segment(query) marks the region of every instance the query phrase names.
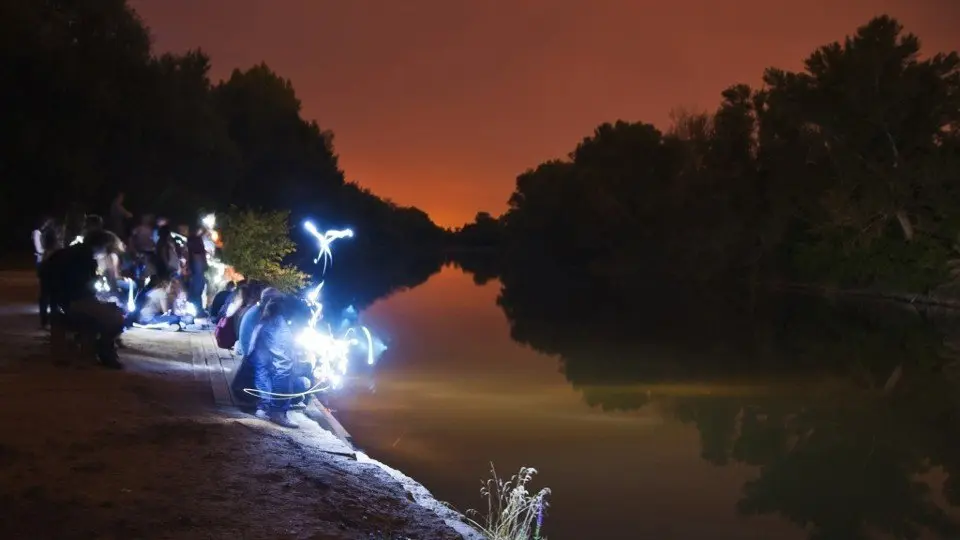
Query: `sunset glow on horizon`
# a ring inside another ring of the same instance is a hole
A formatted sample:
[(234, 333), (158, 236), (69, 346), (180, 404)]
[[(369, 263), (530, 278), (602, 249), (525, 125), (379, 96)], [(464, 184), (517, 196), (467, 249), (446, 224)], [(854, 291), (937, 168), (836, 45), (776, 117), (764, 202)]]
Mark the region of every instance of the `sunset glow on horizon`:
[(211, 56), (215, 81), (262, 61), (292, 82), (302, 103), (303, 116), (336, 133), (335, 144), (346, 177), (400, 204), (421, 207), (441, 226), (459, 226), (481, 211), (502, 214), (518, 174), (548, 159), (563, 157), (600, 123), (619, 119), (650, 122), (666, 129), (672, 109), (712, 110), (725, 87), (740, 82), (758, 86), (764, 68), (800, 69), (803, 61), (817, 46), (842, 39), (877, 14), (888, 13), (921, 38), (925, 53), (960, 50), (960, 2), (945, 0), (753, 1), (679, 0), (667, 3), (644, 0), (532, 0), (528, 2), (423, 0), (396, 2), (385, 0), (238, 0), (228, 3), (216, 0), (134, 0), (130, 1), (152, 31), (157, 50), (179, 52), (199, 46)]

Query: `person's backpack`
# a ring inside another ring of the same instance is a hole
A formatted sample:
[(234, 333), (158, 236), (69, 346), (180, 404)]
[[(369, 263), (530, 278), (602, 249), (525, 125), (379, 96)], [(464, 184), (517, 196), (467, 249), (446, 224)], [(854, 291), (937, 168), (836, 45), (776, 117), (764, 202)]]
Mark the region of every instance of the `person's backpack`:
[(234, 321), (234, 317), (222, 317), (218, 323), (214, 331), (214, 336), (218, 347), (222, 349), (232, 349), (237, 341), (238, 337)]

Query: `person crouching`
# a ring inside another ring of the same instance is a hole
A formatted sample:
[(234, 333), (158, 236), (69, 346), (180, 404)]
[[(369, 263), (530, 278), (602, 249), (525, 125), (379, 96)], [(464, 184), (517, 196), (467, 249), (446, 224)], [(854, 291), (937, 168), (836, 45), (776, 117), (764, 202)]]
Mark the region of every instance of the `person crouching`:
[(242, 401), (250, 401), (251, 395), (246, 389), (254, 390), (256, 401), (256, 416), (268, 419), (275, 424), (289, 428), (296, 428), (300, 426), (288, 417), (288, 412), (291, 408), (291, 399), (295, 358), (294, 338), (284, 308), (284, 302), (273, 300), (264, 305), (262, 317), (255, 330), (251, 344), (231, 385), (235, 395)]
[(40, 270), (42, 282), (50, 294), (51, 308), (51, 325), (52, 337), (55, 344), (63, 343), (67, 326), (76, 330), (88, 340), (93, 340), (97, 357), (105, 367), (117, 369), (122, 368), (116, 352), (116, 341), (124, 329), (124, 316), (122, 310), (114, 304), (99, 301), (93, 284), (98, 277), (98, 258), (115, 255), (122, 249), (114, 234), (96, 230), (84, 238), (83, 242), (59, 250), (43, 263)]

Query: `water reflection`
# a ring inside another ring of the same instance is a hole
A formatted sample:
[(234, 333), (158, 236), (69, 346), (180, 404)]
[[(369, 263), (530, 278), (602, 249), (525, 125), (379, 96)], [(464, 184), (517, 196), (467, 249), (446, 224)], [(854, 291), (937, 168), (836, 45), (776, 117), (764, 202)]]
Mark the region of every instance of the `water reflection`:
[(534, 464), (555, 493), (548, 535), (554, 539), (595, 537), (598, 530), (628, 538), (790, 538), (947, 537), (958, 532), (956, 504), (960, 503), (960, 403), (948, 348), (957, 332), (951, 319), (894, 305), (794, 297), (688, 299), (662, 290), (641, 305), (625, 305), (579, 283), (508, 276), (479, 287), (457, 270), (448, 267), (420, 287), (373, 305), (364, 316), (396, 338), (377, 374), (377, 393), (347, 393), (336, 404), (348, 429), (373, 455), (401, 468), (459, 507), (478, 506), (477, 481), (491, 459), (503, 470)]

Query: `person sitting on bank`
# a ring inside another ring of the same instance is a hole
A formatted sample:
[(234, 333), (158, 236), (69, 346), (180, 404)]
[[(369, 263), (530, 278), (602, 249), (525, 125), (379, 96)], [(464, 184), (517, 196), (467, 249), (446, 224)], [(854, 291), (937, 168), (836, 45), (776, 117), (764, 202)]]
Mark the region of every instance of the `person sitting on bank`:
[(98, 278), (98, 257), (114, 255), (122, 249), (115, 236), (101, 231), (97, 231), (84, 238), (83, 242), (59, 250), (41, 265), (41, 279), (45, 287), (49, 291), (52, 311), (51, 320), (53, 339), (58, 343), (62, 341), (68, 323), (94, 341), (96, 355), (104, 366), (116, 369), (123, 368), (116, 353), (116, 342), (124, 327), (124, 314), (115, 304), (102, 302), (97, 299), (94, 283)]
[(180, 330), (181, 317), (175, 313), (173, 308), (178, 292), (178, 288), (173, 280), (157, 280), (154, 287), (144, 293), (143, 304), (137, 312), (137, 324), (154, 328), (167, 328)]
[(234, 291), (237, 285), (234, 281), (226, 283), (225, 287), (215, 295), (211, 304), (210, 312), (213, 324), (217, 324), (223, 315), (224, 307)]
[(257, 303), (251, 305), (251, 307), (244, 312), (237, 328), (238, 343), (237, 344), (237, 352), (242, 356), (248, 351), (251, 345), (254, 331), (261, 319), (263, 307), (267, 303), (273, 299), (283, 297), (282, 293), (278, 290), (272, 287), (266, 287), (262, 292)]

